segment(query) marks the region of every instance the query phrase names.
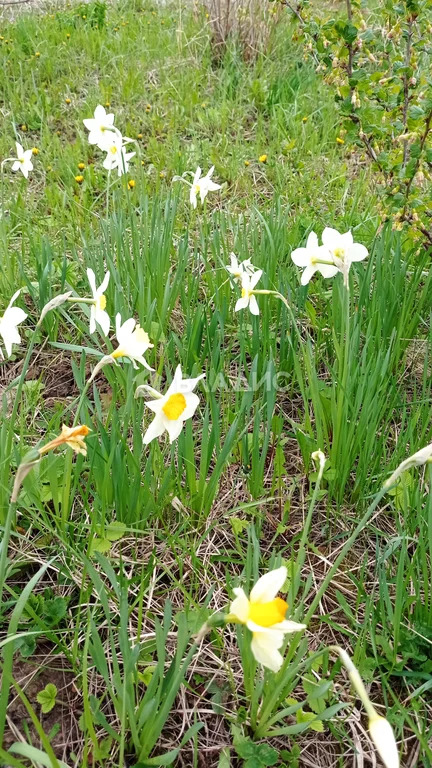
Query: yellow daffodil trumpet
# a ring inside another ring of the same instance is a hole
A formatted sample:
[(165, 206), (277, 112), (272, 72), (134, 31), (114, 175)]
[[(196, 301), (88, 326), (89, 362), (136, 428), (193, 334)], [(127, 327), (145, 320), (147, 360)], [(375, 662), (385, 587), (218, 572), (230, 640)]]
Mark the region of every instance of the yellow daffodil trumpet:
[(234, 588), (235, 599), (231, 602), (229, 614), (226, 619), (245, 625), (252, 632), (251, 650), (256, 660), (265, 667), (274, 672), (278, 672), (283, 662), (283, 658), (279, 650), (283, 643), (284, 635), (301, 631), (306, 628), (304, 624), (300, 624), (285, 618), (288, 606), (285, 600), (277, 596), (287, 578), (287, 568), (283, 566), (269, 572), (261, 577), (252, 589), (249, 599), (242, 588)]
[(85, 424), (70, 428), (63, 424), (60, 435), (48, 443), (39, 450), (39, 455), (41, 456), (54, 449), (65, 444), (78, 454), (87, 455), (87, 448), (85, 442), (85, 438), (91, 430)]
[(25, 478), (34, 467), (38, 464), (42, 457), (50, 451), (65, 445), (69, 447), (77, 454), (87, 455), (87, 448), (85, 443), (85, 439), (91, 430), (85, 425), (79, 425), (71, 427), (63, 425), (61, 433), (55, 438), (39, 448), (33, 448), (28, 452), (19, 466), (15, 477), (11, 500), (12, 504), (17, 501), (20, 489)]

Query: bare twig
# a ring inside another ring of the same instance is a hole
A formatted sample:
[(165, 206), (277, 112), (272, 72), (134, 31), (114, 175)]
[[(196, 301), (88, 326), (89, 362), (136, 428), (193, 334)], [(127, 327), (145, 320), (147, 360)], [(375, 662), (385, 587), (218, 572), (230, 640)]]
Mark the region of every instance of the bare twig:
[(420, 151), (419, 151), (415, 166), (412, 173), (405, 190), (405, 201), (404, 208), (402, 214), (402, 218), (406, 218), (406, 211), (408, 203), (408, 199), (412, 184), (419, 167), (422, 158), (423, 150), (432, 127), (432, 109), (431, 109), (426, 119), (424, 131), (420, 141)]
[[(403, 119), (404, 133), (406, 133), (408, 116), (408, 110), (410, 99), (410, 93), (408, 71), (407, 71), (410, 65), (411, 57), (412, 39), (414, 22), (413, 17), (410, 17), (408, 23), (407, 42), (405, 56), (405, 71), (403, 77), (404, 98), (403, 109)], [(403, 167), (406, 166), (408, 159), (408, 140), (404, 138), (403, 145)]]

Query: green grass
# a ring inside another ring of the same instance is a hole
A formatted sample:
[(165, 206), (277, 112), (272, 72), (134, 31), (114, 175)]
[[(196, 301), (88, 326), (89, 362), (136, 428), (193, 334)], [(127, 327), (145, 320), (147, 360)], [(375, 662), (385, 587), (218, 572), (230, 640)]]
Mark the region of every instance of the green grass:
[[(12, 692), (1, 764), (134, 765), (242, 766), (253, 734), (277, 750), (279, 766), (351, 764), (357, 740), (367, 750), (345, 674), (321, 650), (335, 641), (350, 650), (375, 702), (386, 707), (406, 764), (432, 765), (430, 714), (432, 618), (430, 469), (411, 471), (391, 494), (375, 500), (385, 478), (398, 463), (431, 440), (430, 254), (412, 250), (399, 233), (379, 228), (373, 179), (360, 157), (345, 157), (332, 98), (297, 46), (284, 16), (273, 31), (267, 52), (246, 64), (233, 42), (218, 65), (213, 62), (208, 19), (204, 10), (128, 3), (106, 9), (104, 24), (96, 3), (18, 19), (1, 25), (0, 65), (8, 75), (1, 83), (0, 158), (10, 157), (16, 138), (39, 151), (28, 183), (3, 166), (0, 238), (2, 308), (19, 285), (30, 318), (22, 327), (23, 345), (2, 365), (1, 526), (12, 524), (1, 613), (2, 669)], [(309, 633), (289, 643), (283, 676), (257, 675), (244, 635), (233, 628), (211, 630), (194, 656), (192, 637), (212, 612), (226, 609), (235, 585), (251, 585), (260, 573), (283, 562), (289, 567), (290, 611), (298, 622), (307, 614)], [(80, 399), (93, 367), (116, 343), (88, 333), (88, 309), (65, 303), (36, 326), (42, 307), (60, 292), (89, 296), (85, 268), (92, 267), (100, 281), (106, 268), (112, 273), (106, 296), (109, 315), (138, 318), (155, 347), (146, 354), (154, 374), (125, 364), (106, 366)], [(304, 289), (289, 254), (310, 232), (328, 225), (348, 230), (369, 248), (369, 260), (352, 267), (349, 308), (340, 275), (328, 282), (317, 276)], [(201, 406), (172, 447), (164, 438), (144, 448), (141, 435), (151, 419), (142, 399), (133, 395), (143, 382), (164, 391), (180, 362), (185, 376), (207, 375), (197, 388)], [(127, 177), (107, 180), (100, 150), (89, 146), (82, 120), (108, 100), (121, 132), (139, 140)], [(50, 439), (74, 420), (91, 426), (87, 458), (60, 451), (49, 455), (26, 477), (15, 515), (7, 517), (13, 474), (30, 447)], [(225, 267), (231, 250), (264, 271), (261, 287), (286, 296), (290, 309), (274, 296), (259, 295), (260, 316), (233, 312), (239, 290), (232, 290)], [(210, 194), (204, 210), (190, 211), (187, 188), (171, 178), (199, 165), (206, 171), (212, 163), (222, 192)], [(51, 680), (60, 691), (52, 713), (43, 716), (35, 695)], [(311, 454), (319, 447), (329, 459), (319, 489)], [(347, 550), (318, 604), (317, 591), (345, 545)], [(25, 382), (18, 382), (28, 344), (35, 344)], [(320, 724), (297, 720), (300, 708), (316, 714)], [(0, 729), (3, 723), (9, 686), (0, 695)], [(371, 517), (354, 541), (350, 538), (369, 508)], [(310, 686), (321, 684), (319, 703)], [(84, 162), (82, 186), (74, 180)]]

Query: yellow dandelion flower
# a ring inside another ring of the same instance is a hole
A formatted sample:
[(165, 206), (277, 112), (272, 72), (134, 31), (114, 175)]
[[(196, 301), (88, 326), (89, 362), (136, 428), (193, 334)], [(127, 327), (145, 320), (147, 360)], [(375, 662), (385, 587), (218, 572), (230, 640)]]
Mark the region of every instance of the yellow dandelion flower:
[(136, 184), (135, 180), (131, 179), (128, 182), (128, 187), (131, 191), (135, 186)]
[(75, 181), (79, 184), (81, 184), (84, 180), (84, 176), (82, 175), (76, 175), (75, 177)]
[(83, 170), (85, 169), (85, 163), (81, 162), (79, 162), (77, 168), (78, 166), (78, 169), (82, 171)]
[(65, 103), (68, 105), (72, 104), (71, 103), (71, 99), (68, 97), (66, 98), (65, 99)]
[(343, 145), (345, 142), (343, 138), (339, 137), (337, 137), (336, 140), (337, 143), (341, 145)]
[(266, 163), (268, 158), (267, 154), (263, 154), (259, 156), (259, 162), (262, 163)]
[(38, 155), (39, 153), (39, 149), (37, 147), (33, 147), (32, 150), (32, 154), (34, 155)]

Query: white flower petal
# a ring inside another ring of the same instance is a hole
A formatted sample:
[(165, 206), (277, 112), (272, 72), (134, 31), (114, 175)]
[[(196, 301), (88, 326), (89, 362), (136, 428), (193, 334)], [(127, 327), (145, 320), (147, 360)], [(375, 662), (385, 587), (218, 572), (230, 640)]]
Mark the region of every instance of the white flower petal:
[(274, 672), (278, 672), (283, 662), (283, 658), (278, 649), (283, 645), (283, 633), (275, 631), (271, 633), (254, 632), (252, 637), (251, 648), (253, 654), (256, 660), (264, 666)]
[(285, 634), (295, 633), (306, 629), (306, 625), (289, 620), (284, 620), (273, 625), (271, 629), (280, 630)]
[(149, 408), (153, 412), (156, 414), (160, 413), (167, 400), (167, 395), (154, 400), (145, 401), (145, 406)]
[(306, 285), (308, 284), (310, 280), (317, 270), (317, 266), (307, 266), (304, 270), (301, 276), (301, 285), (305, 286)]
[(337, 267), (329, 264), (317, 264), (316, 266), (316, 270), (319, 271), (324, 278), (330, 278), (336, 275), (339, 271)]
[(368, 256), (368, 252), (367, 248), (363, 245), (358, 243), (353, 243), (349, 248), (348, 255), (350, 262), (359, 262), (363, 260)]
[(3, 316), (2, 320), (2, 324), (10, 326), (16, 326), (21, 323), (26, 319), (28, 315), (21, 308), (13, 306), (9, 306), (6, 310)]
[(251, 313), (256, 316), (259, 315), (259, 306), (257, 302), (256, 297), (252, 295), (249, 300), (249, 308)]
[(230, 607), (229, 612), (235, 615), (241, 623), (246, 623), (249, 612), (249, 601), (243, 589), (241, 588), (234, 588), (233, 591), (236, 597), (231, 603)]
[(247, 308), (249, 301), (248, 297), (246, 296), (238, 299), (235, 306), (234, 311), (236, 312), (242, 309), (243, 309)]
[(103, 295), (107, 288), (109, 283), (110, 277), (110, 273), (111, 272), (107, 271), (100, 286), (98, 290), (98, 295)]
[(344, 247), (344, 243), (341, 241), (342, 235), (335, 229), (327, 227), (323, 230), (322, 237), (322, 242), (325, 247), (332, 251), (340, 247)]
[(256, 603), (264, 603), (269, 602), (275, 598), (287, 579), (287, 569), (284, 565), (263, 575), (254, 586), (251, 592), (250, 597), (251, 602)]
[(253, 275), (250, 276), (250, 285), (251, 289), (255, 288), (263, 273), (264, 272), (260, 269), (255, 271)]
[(301, 267), (306, 267), (310, 265), (312, 255), (310, 249), (303, 247), (301, 247), (294, 250), (291, 254), (291, 258), (295, 265)]
[(349, 230), (349, 231), (340, 235), (341, 242), (342, 246), (343, 247), (347, 250), (352, 246), (354, 242), (353, 237), (351, 230)]
[(13, 304), (20, 294), (21, 292), (21, 288), (15, 292), (9, 302), (7, 309), (9, 309)]
[(174, 420), (168, 419), (162, 415), (164, 426), (168, 433), (170, 443), (177, 439), (181, 432), (183, 427), (184, 422), (180, 419)]
[(156, 416), (151, 423), (147, 429), (143, 437), (143, 443), (147, 445), (149, 443), (154, 439), (160, 437), (163, 433), (165, 429), (163, 421), (161, 417)]
[(93, 298), (96, 298), (97, 296), (96, 280), (94, 271), (90, 268), (86, 268), (88, 269), (86, 270), (89, 283), (91, 291), (92, 291)]
[(190, 418), (192, 418), (199, 404), (199, 397), (195, 393), (189, 392), (185, 392), (187, 393), (183, 393), (185, 398), (186, 404), (185, 410), (183, 412), (180, 417), (181, 420), (184, 421)]
[(105, 336), (109, 336), (110, 326), (110, 318), (108, 314), (105, 310), (97, 309), (92, 307), (95, 311), (95, 318), (96, 322), (100, 325)]
[(91, 305), (90, 308), (89, 330), (90, 334), (91, 334), (95, 333), (96, 329), (96, 309), (94, 305)]
[(309, 235), (307, 240), (306, 247), (307, 249), (318, 248), (318, 238), (317, 234), (313, 231), (311, 231)]

